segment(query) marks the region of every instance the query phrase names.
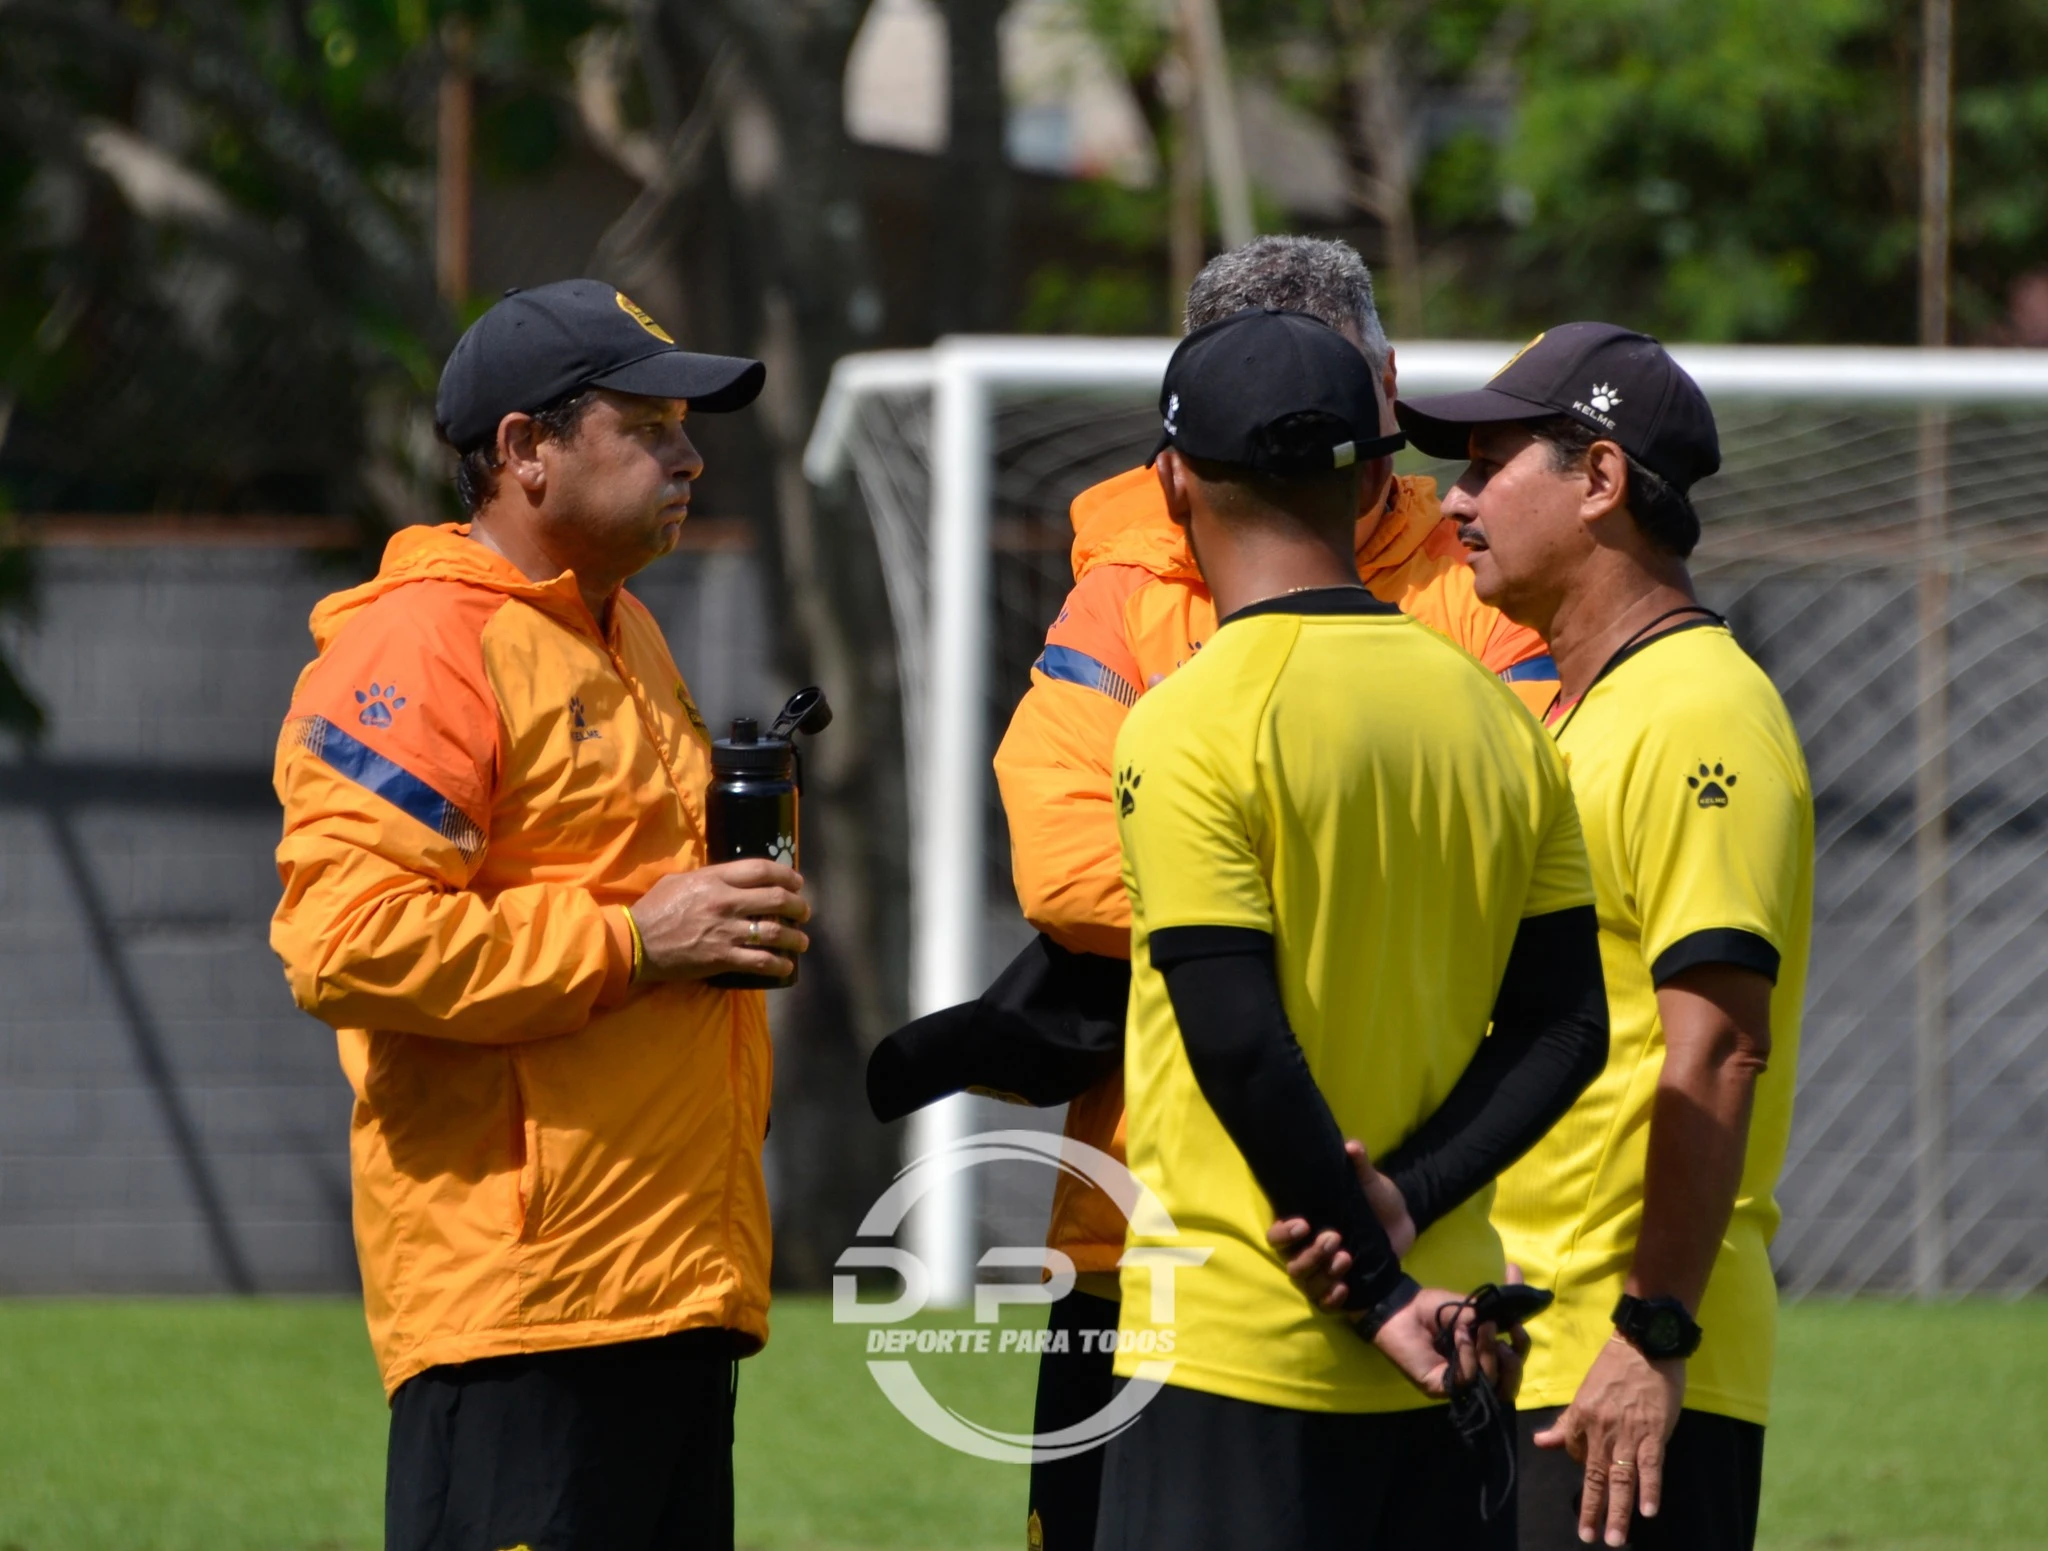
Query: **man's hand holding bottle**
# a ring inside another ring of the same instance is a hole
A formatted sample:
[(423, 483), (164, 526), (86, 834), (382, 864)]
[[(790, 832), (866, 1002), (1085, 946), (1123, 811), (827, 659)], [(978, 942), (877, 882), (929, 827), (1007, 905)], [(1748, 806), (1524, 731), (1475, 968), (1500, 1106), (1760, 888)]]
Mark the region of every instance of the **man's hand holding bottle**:
[(807, 950), (809, 938), (799, 927), (811, 915), (802, 877), (790, 867), (762, 858), (746, 858), (664, 876), (629, 908), (644, 951), (643, 980), (701, 979), (731, 971), (785, 978), (794, 973), (795, 956)]

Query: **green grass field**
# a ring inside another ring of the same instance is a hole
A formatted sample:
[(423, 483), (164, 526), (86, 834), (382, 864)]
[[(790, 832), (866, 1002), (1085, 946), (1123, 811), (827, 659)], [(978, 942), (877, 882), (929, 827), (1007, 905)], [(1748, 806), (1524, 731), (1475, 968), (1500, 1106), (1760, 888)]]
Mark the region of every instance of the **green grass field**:
[[(356, 1307), (341, 1301), (0, 1302), (0, 1551), (366, 1551), (379, 1543), (384, 1410)], [(2048, 1300), (1935, 1308), (1877, 1303), (1807, 1303), (1786, 1311), (1767, 1466), (1762, 1541), (1772, 1551), (2013, 1551), (2048, 1545)], [(886, 1546), (904, 1551), (1007, 1551), (1021, 1544), (1023, 1471), (967, 1459), (926, 1440), (893, 1412), (866, 1375), (859, 1331), (834, 1327), (822, 1300), (779, 1300), (770, 1349), (741, 1369), (738, 1465), (740, 1544), (768, 1551)], [(1026, 1428), (1033, 1364), (1011, 1355), (919, 1363), (938, 1397), (980, 1422)]]

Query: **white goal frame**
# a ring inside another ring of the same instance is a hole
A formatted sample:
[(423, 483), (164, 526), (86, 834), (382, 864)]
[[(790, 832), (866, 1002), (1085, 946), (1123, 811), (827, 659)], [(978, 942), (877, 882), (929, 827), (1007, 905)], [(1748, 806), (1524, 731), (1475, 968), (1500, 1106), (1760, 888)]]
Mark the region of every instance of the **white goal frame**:
[[(859, 405), (870, 394), (930, 394), (930, 510), (922, 747), (910, 750), (922, 799), (912, 816), (910, 1013), (917, 1017), (981, 993), (986, 759), (984, 710), (990, 664), (987, 600), (991, 584), (992, 414), (1005, 396), (1062, 390), (1155, 393), (1175, 340), (1021, 337), (948, 337), (927, 350), (851, 354), (836, 364), (806, 451), (805, 472), (815, 484), (827, 483), (844, 472)], [(1808, 400), (1897, 406), (2048, 405), (2048, 351), (1682, 346), (1672, 352), (1713, 400)], [(912, 1246), (931, 1276), (931, 1303), (956, 1308), (971, 1297), (975, 1233), (971, 1175), (954, 1172), (912, 1220)], [(1511, 343), (1398, 344), (1396, 357), (1404, 393), (1466, 391), (1483, 384), (1518, 348)], [(1918, 1086), (1932, 1091), (1916, 1106), (1914, 1149), (1934, 1170), (1943, 1152), (1940, 1030), (1933, 1026), (1920, 1042)], [(909, 1130), (908, 1160), (947, 1148), (965, 1136), (972, 1105), (963, 1095), (920, 1111)]]

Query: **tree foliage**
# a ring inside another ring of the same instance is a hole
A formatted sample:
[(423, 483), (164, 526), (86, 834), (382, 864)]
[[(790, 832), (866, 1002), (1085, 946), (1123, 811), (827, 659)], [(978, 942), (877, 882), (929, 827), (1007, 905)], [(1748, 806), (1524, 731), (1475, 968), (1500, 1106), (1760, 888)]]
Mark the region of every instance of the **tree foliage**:
[(1512, 251), (1523, 274), (1523, 308), (1627, 316), (1675, 337), (1713, 339), (1870, 339), (1911, 337), (1917, 185), (1911, 38), (1884, 0), (1820, 0), (1794, 6), (1764, 1), (1590, 0), (1568, 16), (1562, 6), (1545, 6), (1529, 39), (1515, 136), (1500, 158), (1504, 185), (1524, 192), (1529, 224)]
[[(428, 240), (440, 28), (461, 19), (477, 32), (476, 58), (497, 122), (489, 144), (517, 147), (517, 123), (557, 114), (569, 40), (590, 27), (595, 11), (581, 0), (486, 4), (439, 0), (11, 0), (0, 8), (0, 478), (16, 508), (355, 513), (370, 531), (443, 513), (449, 498), (426, 411), (437, 367), (460, 319), (436, 296)], [(0, 666), (0, 723), (33, 732), (41, 718), (28, 692)], [(32, 592), (31, 556), (17, 545), (5, 552), (0, 607), (19, 606)]]
[[(1511, 252), (1525, 313), (1585, 312), (1598, 301), (1678, 338), (1904, 343), (1915, 337), (1919, 200), (1918, 104), (1920, 7), (1909, 0), (1587, 0), (1572, 6), (1546, 2), (1527, 44), (1516, 133), (1499, 158), (1503, 186), (1527, 191), (1530, 222)], [(2048, 150), (2048, 8), (2034, 0), (1992, 0), (1957, 8), (1953, 321), (1957, 338), (1984, 338), (2001, 320), (2013, 282), (2040, 264), (2048, 236), (2048, 199), (2030, 170)]]
[[(1916, 334), (1920, 5), (1914, 0), (1443, 0), (1223, 0), (1236, 68), (1347, 138), (1357, 172), (1372, 174), (1370, 83), (1349, 62), (1361, 44), (1388, 49), (1414, 169), (1424, 331), (1438, 335), (1521, 333), (1564, 317), (1611, 316), (1679, 339), (1906, 343)], [(1963, 341), (1999, 338), (2015, 283), (2043, 267), (2048, 248), (2048, 191), (2034, 171), (2048, 152), (2048, 2), (1987, 0), (1956, 9), (1953, 335)], [(1157, 10), (1142, 0), (1078, 0), (1092, 27), (1122, 57), (1145, 58), (1158, 44)], [(1369, 257), (1388, 258), (1385, 216), (1359, 199)]]

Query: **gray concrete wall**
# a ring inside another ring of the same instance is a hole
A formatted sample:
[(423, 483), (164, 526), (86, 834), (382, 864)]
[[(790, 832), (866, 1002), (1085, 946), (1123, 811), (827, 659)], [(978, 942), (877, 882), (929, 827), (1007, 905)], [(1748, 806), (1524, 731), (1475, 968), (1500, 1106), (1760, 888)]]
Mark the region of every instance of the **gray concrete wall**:
[[(354, 1286), (345, 1143), (349, 1102), (329, 1031), (293, 1008), (265, 934), (277, 887), (272, 857), (279, 822), (268, 784), (272, 747), (296, 674), (312, 653), (305, 620), (316, 599), (357, 577), (289, 546), (52, 547), (43, 551), (41, 619), (9, 633), (9, 650), (51, 715), (50, 733), (36, 756), (0, 748), (0, 1292), (306, 1291)], [(729, 551), (674, 556), (634, 586), (660, 619), (707, 718), (765, 708), (752, 559)]]

